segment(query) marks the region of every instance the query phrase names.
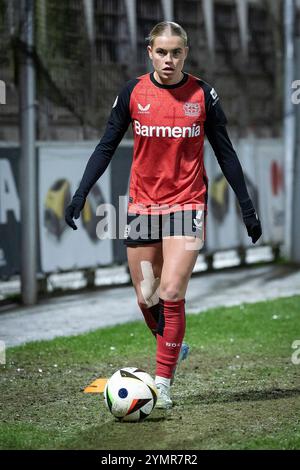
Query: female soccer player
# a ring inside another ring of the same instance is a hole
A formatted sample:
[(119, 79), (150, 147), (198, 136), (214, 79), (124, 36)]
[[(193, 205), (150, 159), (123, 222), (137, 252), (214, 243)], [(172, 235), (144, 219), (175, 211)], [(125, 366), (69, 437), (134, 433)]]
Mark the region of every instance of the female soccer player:
[(148, 52), (154, 71), (128, 81), (114, 102), (104, 135), (95, 149), (88, 162), (79, 187), (66, 211), (66, 221), (73, 229), (77, 228), (72, 218), (78, 219), (89, 191), (106, 169), (130, 123), (133, 129), (134, 141), (133, 161), (131, 171), (127, 223), (124, 235), (130, 272), (138, 303), (148, 326), (156, 338), (157, 346), (155, 379), (159, 393), (157, 406), (165, 409), (171, 407), (170, 385), (179, 357), (184, 355), (183, 340), (185, 332), (185, 296), (189, 280), (199, 252), (204, 243), (208, 190), (208, 180), (204, 166), (203, 151), (205, 133), (210, 143), (223, 173), (236, 194), (248, 234), (254, 244), (261, 236), (261, 225), (247, 190), (241, 165), (229, 139), (225, 126), (227, 121), (215, 89), (201, 79), (182, 71), (188, 52), (186, 31), (175, 22), (161, 22), (152, 29), (149, 38)]

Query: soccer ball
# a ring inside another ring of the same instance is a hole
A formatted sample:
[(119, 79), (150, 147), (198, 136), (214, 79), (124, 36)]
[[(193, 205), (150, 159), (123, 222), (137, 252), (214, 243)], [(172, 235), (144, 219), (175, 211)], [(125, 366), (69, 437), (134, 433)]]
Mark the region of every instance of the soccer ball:
[(107, 407), (112, 414), (121, 421), (141, 421), (151, 414), (157, 400), (157, 391), (155, 383), (152, 377), (143, 370), (132, 367), (125, 367), (114, 373), (107, 382), (104, 391), (104, 399)]

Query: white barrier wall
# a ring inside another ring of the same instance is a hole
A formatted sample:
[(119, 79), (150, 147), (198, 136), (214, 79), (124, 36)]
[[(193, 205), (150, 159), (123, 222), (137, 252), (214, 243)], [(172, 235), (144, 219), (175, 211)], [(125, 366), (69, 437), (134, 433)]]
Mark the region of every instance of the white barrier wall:
[(95, 145), (90, 143), (84, 144), (78, 144), (74, 143), (64, 144), (59, 143), (48, 146), (44, 145), (39, 148), (39, 219), (41, 270), (46, 273), (61, 270), (66, 270), (111, 264), (113, 261), (112, 240), (99, 240), (96, 234), (96, 226), (100, 219), (96, 214), (96, 206), (111, 200), (110, 187), (110, 169), (109, 167), (101, 179), (101, 187), (97, 183), (89, 195), (87, 203), (79, 220), (75, 220), (78, 230), (74, 231), (64, 223), (64, 212), (78, 186), (88, 159), (94, 149)]
[[(113, 204), (118, 215), (118, 196), (125, 194), (128, 187), (133, 141), (124, 141), (118, 148), (111, 164), (89, 195), (87, 204), (80, 219), (75, 222), (80, 230), (74, 231), (65, 225), (64, 218), (64, 211), (79, 183), (88, 159), (98, 142), (75, 142), (39, 143), (37, 149), (38, 174), (39, 260), (39, 271), (46, 273), (108, 265), (115, 261), (123, 263), (126, 259), (126, 253), (122, 240), (100, 240), (96, 234), (96, 228), (103, 218), (96, 215), (96, 207), (105, 202)], [(257, 244), (278, 244), (283, 242), (284, 212), (283, 149), (282, 141), (278, 139), (249, 139), (241, 140), (234, 145), (244, 170), (247, 186), (261, 220), (263, 229), (263, 237)], [(205, 164), (209, 180), (208, 223), (205, 249), (213, 252), (225, 249), (253, 246), (241, 219), (240, 210), (235, 196), (224, 177), (209, 144), (205, 145)], [(1, 147), (0, 152), (1, 165), (0, 194), (0, 276), (8, 276), (19, 272), (19, 238), (23, 235), (15, 208), (18, 200), (19, 147)]]
[[(275, 244), (283, 242), (284, 206), (283, 168), (283, 145), (281, 140), (271, 139), (243, 139), (233, 145), (237, 153), (243, 169), (248, 190), (262, 222), (263, 236), (257, 244)], [(207, 144), (205, 151), (205, 164), (209, 180), (208, 218), (206, 248), (211, 251), (233, 248), (240, 246), (251, 246), (252, 243), (241, 220), (240, 210), (234, 193), (226, 181), (209, 144)]]

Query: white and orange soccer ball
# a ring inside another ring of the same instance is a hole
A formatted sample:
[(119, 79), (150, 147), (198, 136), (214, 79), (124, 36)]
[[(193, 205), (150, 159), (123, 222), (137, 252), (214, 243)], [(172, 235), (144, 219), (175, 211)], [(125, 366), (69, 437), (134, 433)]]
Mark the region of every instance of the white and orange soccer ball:
[(124, 367), (113, 374), (107, 382), (104, 391), (104, 399), (107, 407), (112, 414), (121, 421), (141, 421), (148, 417), (155, 406), (157, 399), (157, 389), (153, 379), (146, 371), (133, 367)]

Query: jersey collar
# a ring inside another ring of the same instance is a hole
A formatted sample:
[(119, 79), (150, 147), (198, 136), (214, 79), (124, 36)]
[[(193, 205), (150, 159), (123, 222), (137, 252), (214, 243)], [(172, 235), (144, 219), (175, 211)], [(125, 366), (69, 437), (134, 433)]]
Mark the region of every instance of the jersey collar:
[(156, 80), (154, 77), (154, 72), (151, 72), (150, 75), (150, 79), (154, 85), (160, 88), (169, 89), (171, 89), (179, 87), (183, 85), (187, 82), (188, 78), (188, 74), (184, 72), (183, 73), (184, 75), (180, 82), (176, 83), (177, 84), (165, 85), (160, 83), (156, 81)]

